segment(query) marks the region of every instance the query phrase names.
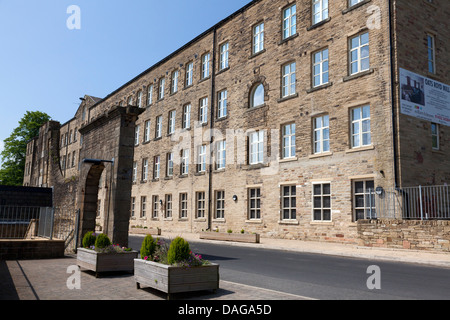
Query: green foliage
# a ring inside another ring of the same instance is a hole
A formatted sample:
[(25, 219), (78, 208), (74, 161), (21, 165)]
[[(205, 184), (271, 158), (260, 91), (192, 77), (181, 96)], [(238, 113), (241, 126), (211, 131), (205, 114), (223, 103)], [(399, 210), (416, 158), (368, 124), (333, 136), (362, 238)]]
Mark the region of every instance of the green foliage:
[(141, 258), (143, 259), (146, 257), (153, 257), (154, 254), (157, 246), (157, 242), (155, 241), (151, 235), (147, 235), (144, 239), (140, 250)]
[(189, 243), (182, 238), (180, 237), (176, 237), (172, 242), (169, 248), (167, 255), (167, 260), (169, 264), (175, 264), (182, 261), (189, 259), (189, 258), (191, 254)]
[(111, 245), (111, 242), (109, 238), (106, 234), (99, 234), (96, 239), (95, 244), (95, 248), (98, 249), (103, 249)]
[(89, 248), (94, 245), (95, 245), (96, 237), (92, 231), (90, 231), (85, 234), (83, 238), (82, 243), (83, 248)]
[(233, 231), (231, 229), (228, 229), (227, 231), (230, 235)]
[(4, 185), (19, 186), (23, 185), (23, 180), (26, 157), (27, 144), (30, 140), (39, 135), (39, 128), (51, 119), (49, 115), (38, 111), (33, 112), (27, 111), (26, 113), (19, 122), (19, 126), (15, 128), (9, 137), (4, 140), (4, 149), (0, 154), (2, 162), (0, 173), (1, 184)]

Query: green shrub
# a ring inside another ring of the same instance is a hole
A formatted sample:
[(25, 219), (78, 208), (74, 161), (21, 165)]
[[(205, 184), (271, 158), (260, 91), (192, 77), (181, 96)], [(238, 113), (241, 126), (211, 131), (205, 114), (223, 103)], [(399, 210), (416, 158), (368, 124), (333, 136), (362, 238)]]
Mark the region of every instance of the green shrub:
[(92, 231), (90, 231), (85, 234), (83, 238), (82, 243), (83, 248), (89, 248), (94, 245), (95, 245), (96, 237)]
[(111, 241), (110, 240), (106, 234), (99, 234), (95, 242), (95, 248), (98, 249), (102, 249), (107, 247), (111, 245)]
[(140, 251), (141, 257), (143, 259), (146, 257), (153, 257), (154, 254), (156, 249), (157, 243), (153, 238), (151, 235), (147, 235), (144, 239), (142, 243)]
[(180, 237), (176, 237), (172, 242), (169, 248), (167, 255), (167, 259), (168, 263), (172, 265), (173, 264), (189, 259), (189, 258), (191, 254), (189, 243), (182, 238)]

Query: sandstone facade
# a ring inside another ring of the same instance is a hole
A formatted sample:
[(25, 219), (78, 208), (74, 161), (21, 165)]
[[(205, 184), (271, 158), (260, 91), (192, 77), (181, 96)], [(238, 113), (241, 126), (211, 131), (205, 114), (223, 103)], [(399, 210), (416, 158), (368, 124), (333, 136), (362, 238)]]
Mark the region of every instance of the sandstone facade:
[[(33, 168), (25, 178), (25, 185), (52, 186), (49, 170), (63, 186), (65, 196), (57, 197), (63, 203), (79, 189), (82, 134), (76, 132), (105, 115), (112, 107), (132, 105), (143, 109), (136, 122), (133, 158), (129, 225), (181, 232), (212, 229), (255, 232), (271, 237), (358, 243), (357, 224), (362, 212), (370, 210), (368, 203), (357, 203), (357, 193), (375, 187), (389, 188), (444, 183), (450, 180), (448, 127), (440, 126), (440, 150), (431, 150), (431, 123), (400, 114), (398, 68), (404, 68), (445, 83), (450, 83), (448, 27), (449, 4), (445, 1), (416, 1), (412, 4), (405, 0), (363, 0), (352, 6), (348, 0), (328, 1), (328, 14), (319, 23), (313, 24), (312, 2), (308, 0), (286, 1), (256, 0), (202, 34), (103, 99), (86, 96), (74, 118), (54, 132), (44, 127), (40, 137), (29, 144), (33, 150), (27, 158)], [(108, 210), (107, 190), (110, 186), (105, 170), (100, 181), (97, 223), (104, 226)], [(58, 134), (57, 156), (47, 154), (47, 162), (53, 161), (54, 167), (37, 166), (34, 157), (49, 149), (44, 134)], [(315, 149), (318, 117), (326, 121), (329, 132), (329, 149), (319, 153)], [(436, 73), (427, 74), (427, 31), (436, 35)], [(360, 65), (359, 72), (351, 73), (352, 47), (357, 41)], [(319, 85), (314, 85), (314, 73), (319, 64), (328, 75)], [(264, 48), (254, 53), (254, 38), (264, 30)], [(99, 146), (116, 136), (116, 132), (100, 135)], [(286, 36), (283, 29), (285, 19), (291, 23), (291, 33)], [(290, 137), (286, 128), (292, 129), (295, 123), (295, 133)], [(362, 139), (355, 145), (353, 138), (356, 134)], [(290, 21), (286, 18), (295, 10), (295, 14)], [(289, 86), (285, 79), (296, 79)], [(366, 134), (354, 129), (357, 124)], [(295, 78), (287, 75), (295, 70)], [(252, 95), (256, 90), (263, 95)]]

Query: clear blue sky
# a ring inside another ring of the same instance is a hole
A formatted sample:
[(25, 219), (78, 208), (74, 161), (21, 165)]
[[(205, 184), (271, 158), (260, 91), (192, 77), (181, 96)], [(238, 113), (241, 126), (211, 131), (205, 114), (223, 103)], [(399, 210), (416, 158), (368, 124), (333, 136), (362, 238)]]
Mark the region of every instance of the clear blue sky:
[[(174, 0), (168, 1), (138, 0), (0, 0), (0, 144), (1, 149), (4, 139), (8, 137), (26, 111), (42, 111), (50, 115), (53, 119), (64, 123), (72, 118), (80, 102), (79, 98), (86, 94), (103, 98), (151, 66), (251, 1), (247, 0)], [(67, 13), (67, 8), (72, 5), (78, 6), (81, 11), (81, 29), (70, 30), (66, 25), (66, 21), (72, 15)]]

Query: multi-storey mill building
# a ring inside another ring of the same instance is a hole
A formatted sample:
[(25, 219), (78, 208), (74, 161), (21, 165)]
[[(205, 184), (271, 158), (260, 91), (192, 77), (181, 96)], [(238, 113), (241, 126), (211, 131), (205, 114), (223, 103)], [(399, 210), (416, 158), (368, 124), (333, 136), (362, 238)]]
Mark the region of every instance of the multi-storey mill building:
[[(376, 188), (385, 190), (427, 184), (441, 185), (450, 180), (449, 153), (449, 100), (444, 100), (442, 110), (432, 120), (403, 105), (403, 101), (412, 101), (427, 107), (426, 103), (417, 100), (417, 95), (424, 91), (423, 80), (444, 84), (442, 93), (450, 82), (449, 62), (449, 24), (450, 2), (442, 0), (305, 0), (289, 1), (255, 0), (200, 35), (103, 99), (85, 96), (74, 118), (65, 124), (48, 123), (59, 136), (58, 156), (60, 173), (67, 181), (77, 179), (83, 138), (77, 131), (115, 106), (133, 105), (145, 109), (136, 122), (130, 225), (180, 232), (197, 232), (210, 229), (257, 232), (265, 236), (314, 240), (357, 241), (357, 220), (376, 216), (377, 208), (368, 194)], [(45, 159), (48, 155), (44, 136), (54, 131), (42, 129), (40, 137), (29, 143), (25, 185), (53, 185), (46, 178)], [(109, 181), (100, 179), (98, 221), (101, 226), (107, 207), (104, 194)]]

